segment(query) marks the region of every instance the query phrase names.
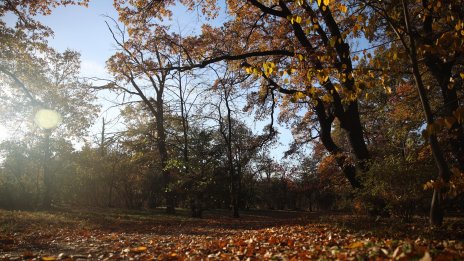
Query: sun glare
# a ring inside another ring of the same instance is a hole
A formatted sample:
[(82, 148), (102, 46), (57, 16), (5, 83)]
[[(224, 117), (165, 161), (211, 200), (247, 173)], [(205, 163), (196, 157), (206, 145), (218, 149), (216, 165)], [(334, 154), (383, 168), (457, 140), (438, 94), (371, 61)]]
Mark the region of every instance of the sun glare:
[(8, 138), (10, 135), (8, 129), (3, 126), (0, 126), (0, 141), (4, 141), (4, 140), (8, 139)]
[(61, 122), (61, 117), (59, 113), (53, 110), (47, 109), (41, 109), (35, 114), (34, 121), (38, 126), (44, 129), (52, 129), (57, 127)]

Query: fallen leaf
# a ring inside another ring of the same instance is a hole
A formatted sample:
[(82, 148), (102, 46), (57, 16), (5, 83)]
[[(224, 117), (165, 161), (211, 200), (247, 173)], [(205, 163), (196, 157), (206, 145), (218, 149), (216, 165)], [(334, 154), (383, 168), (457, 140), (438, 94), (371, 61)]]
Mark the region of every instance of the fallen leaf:
[(350, 248), (351, 249), (364, 247), (364, 243), (359, 241), (358, 242), (354, 242), (350, 244), (347, 248)]

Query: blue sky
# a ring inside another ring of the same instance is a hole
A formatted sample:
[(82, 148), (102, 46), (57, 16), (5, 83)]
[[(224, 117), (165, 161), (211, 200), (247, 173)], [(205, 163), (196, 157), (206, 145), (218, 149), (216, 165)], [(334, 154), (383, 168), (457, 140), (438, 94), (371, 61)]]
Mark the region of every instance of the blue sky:
[[(77, 6), (60, 7), (53, 10), (52, 14), (48, 16), (39, 17), (40, 21), (54, 30), (54, 37), (49, 40), (49, 45), (59, 51), (63, 51), (69, 49), (75, 50), (81, 53), (82, 67), (82, 76), (91, 77), (110, 78), (105, 69), (105, 62), (116, 50), (112, 37), (105, 23), (107, 16), (111, 17), (117, 20), (117, 13), (112, 5), (113, 1), (94, 0), (96, 1), (90, 1), (88, 8)], [(183, 6), (174, 8), (174, 15), (171, 22), (175, 28), (179, 27), (184, 35), (194, 32), (198, 32), (203, 21), (198, 17), (197, 13), (188, 13)], [(287, 144), (291, 139), (291, 133), (285, 128), (278, 128), (282, 133), (281, 142)], [(280, 158), (286, 146), (280, 146), (272, 151), (273, 157)], [(247, 119), (252, 129), (257, 130), (262, 129), (263, 123), (259, 123), (253, 124), (253, 119)], [(100, 131), (101, 118), (91, 130), (95, 134)], [(226, 16), (221, 16), (212, 24), (219, 24), (225, 20)], [(108, 114), (102, 116), (113, 118), (118, 111), (113, 110)]]
[(117, 14), (112, 5), (112, 1), (98, 1), (91, 1), (88, 8), (78, 6), (60, 7), (54, 10), (51, 15), (39, 18), (44, 24), (52, 28), (55, 34), (50, 40), (50, 45), (62, 52), (68, 48), (81, 52), (83, 74), (88, 75), (97, 74), (102, 77), (105, 73), (104, 67), (106, 59), (114, 53), (115, 49), (110, 38), (111, 37), (105, 23), (105, 15), (117, 18)]

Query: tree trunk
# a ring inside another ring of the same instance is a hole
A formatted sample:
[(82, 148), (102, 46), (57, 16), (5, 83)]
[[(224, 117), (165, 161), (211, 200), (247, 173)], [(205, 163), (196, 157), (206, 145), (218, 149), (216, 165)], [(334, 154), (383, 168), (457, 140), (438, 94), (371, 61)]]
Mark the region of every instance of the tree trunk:
[(335, 157), (336, 162), (338, 166), (343, 172), (346, 177), (350, 183), (352, 187), (357, 188), (362, 188), (361, 184), (356, 178), (356, 167), (347, 161), (347, 157), (341, 148), (336, 145), (331, 136), (333, 117), (328, 116), (325, 111), (322, 101), (319, 101), (315, 107), (316, 113), (317, 114), (320, 126), (320, 138), (322, 143), (329, 153)]
[(442, 203), (442, 189), (440, 188), (436, 188), (438, 189), (434, 189), (431, 204), (430, 216), (429, 217), (431, 226), (432, 225), (439, 226), (443, 223), (444, 215), (444, 209)]
[[(409, 14), (406, 0), (402, 0), (402, 4), (407, 33), (408, 33), (410, 45), (409, 48), (403, 38), (403, 44), (408, 51), (410, 61), (412, 66), (414, 78), (421, 102), (427, 124), (430, 125), (434, 123), (434, 119), (430, 105), (422, 79), (421, 73), (420, 73), (414, 37), (411, 36)], [(436, 165), (438, 169), (438, 177), (444, 182), (448, 182), (451, 177), (451, 173), (448, 167), (444, 156), (440, 147), (435, 133), (428, 133), (428, 139)], [(443, 188), (436, 188), (434, 192), (431, 204), (430, 215), (430, 224), (434, 226), (441, 226), (444, 216), (444, 212), (442, 202), (441, 194), (440, 190)]]
[(166, 213), (171, 214), (175, 213), (175, 206), (174, 197), (171, 186), (171, 175), (170, 170), (167, 169), (168, 160), (168, 154), (166, 144), (166, 134), (164, 126), (164, 110), (162, 101), (162, 97), (157, 97), (156, 108), (156, 117), (157, 140), (158, 150), (160, 157), (162, 176), (163, 174), (164, 191), (166, 207)]
[(358, 165), (363, 172), (367, 171), (368, 169), (369, 152), (364, 139), (362, 126), (359, 113), (358, 106), (357, 102), (351, 102), (346, 110), (344, 115), (345, 119), (343, 121), (348, 123), (345, 129), (347, 133), (350, 144), (354, 154), (358, 162)]
[[(439, 58), (431, 55), (428, 55), (425, 62), (430, 71), (439, 84), (443, 100), (444, 115), (448, 117), (452, 116), (454, 111), (458, 109), (459, 105), (458, 98), (455, 86), (450, 86), (449, 87), (452, 69), (452, 64), (441, 62)], [(459, 123), (455, 122), (448, 130), (448, 144), (450, 144), (452, 152), (458, 162), (460, 170), (464, 170), (464, 129)]]
[(51, 204), (52, 200), (51, 201), (52, 185), (53, 180), (52, 182), (50, 167), (50, 159), (51, 155), (50, 146), (50, 137), (51, 133), (50, 129), (45, 131), (44, 150), (44, 156), (42, 164), (43, 164), (44, 187), (44, 195), (42, 207), (45, 209), (47, 209), (51, 208)]
[(232, 143), (232, 121), (231, 110), (229, 102), (230, 91), (225, 88), (224, 91), (225, 104), (227, 109), (227, 134), (222, 131), (225, 139), (227, 148), (228, 168), (229, 175), (230, 181), (230, 195), (233, 213), (233, 218), (239, 218), (238, 191), (238, 178), (235, 172), (235, 168), (233, 160)]
[[(452, 71), (455, 61), (449, 61), (445, 62), (441, 60), (439, 56), (428, 51), (425, 55), (425, 64), (438, 83), (440, 88), (443, 100), (443, 106), (446, 116), (452, 116), (453, 112), (457, 110), (459, 106), (458, 97), (456, 89), (456, 86), (450, 86), (452, 77)], [(455, 157), (458, 162), (460, 170), (464, 171), (464, 128), (459, 123), (454, 123), (448, 130), (448, 142)], [(431, 46), (435, 46), (433, 29), (434, 17), (428, 12), (424, 12), (423, 27), (425, 33), (425, 37), (423, 37), (425, 43)], [(424, 0), (422, 3), (424, 9), (429, 10), (430, 8), (430, 2)]]
[[(368, 169), (369, 152), (365, 143), (361, 121), (359, 112), (357, 99), (350, 102), (345, 110), (336, 90), (331, 85), (330, 87), (332, 93), (333, 91), (335, 107), (334, 114), (340, 120), (341, 128), (346, 131), (350, 145), (357, 160), (357, 164), (363, 172), (367, 171)], [(353, 71), (352, 61), (349, 54), (350, 52), (350, 45), (342, 41), (335, 43), (334, 47), (338, 57), (338, 62), (335, 64), (339, 73), (342, 73), (346, 75), (351, 75)], [(329, 8), (324, 8), (324, 5), (319, 5), (319, 11), (320, 11), (328, 29), (333, 37), (337, 39), (343, 39), (342, 33), (340, 29), (339, 24), (334, 18)], [(341, 83), (345, 90), (353, 92), (355, 89), (355, 79), (347, 77), (347, 79)], [(325, 39), (324, 44), (328, 47), (330, 43), (327, 36), (323, 29), (318, 30), (319, 35)]]

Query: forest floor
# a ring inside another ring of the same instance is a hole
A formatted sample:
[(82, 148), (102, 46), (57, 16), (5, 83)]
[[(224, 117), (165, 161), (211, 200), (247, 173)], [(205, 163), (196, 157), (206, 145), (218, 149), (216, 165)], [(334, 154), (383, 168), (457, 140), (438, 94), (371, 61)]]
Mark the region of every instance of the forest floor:
[(403, 223), (394, 218), (371, 218), (363, 216), (328, 213), (317, 213), (282, 211), (242, 211), (240, 219), (232, 219), (226, 211), (206, 211), (202, 219), (189, 218), (187, 210), (179, 210), (176, 215), (165, 215), (162, 210), (146, 211), (132, 211), (112, 209), (92, 209), (66, 210), (62, 209), (46, 212), (10, 211), (0, 210), (0, 260), (116, 260), (120, 259), (135, 260), (304, 260), (312, 259), (369, 260), (464, 260), (464, 218), (447, 218), (443, 227), (432, 229), (428, 227), (425, 218), (416, 218), (413, 222)]

